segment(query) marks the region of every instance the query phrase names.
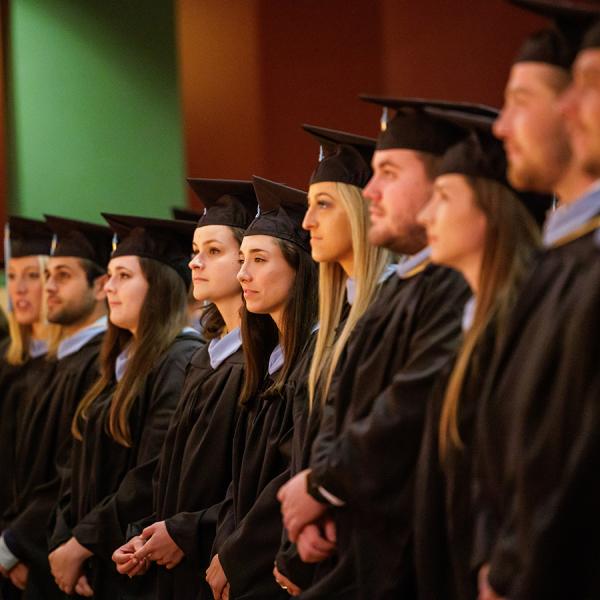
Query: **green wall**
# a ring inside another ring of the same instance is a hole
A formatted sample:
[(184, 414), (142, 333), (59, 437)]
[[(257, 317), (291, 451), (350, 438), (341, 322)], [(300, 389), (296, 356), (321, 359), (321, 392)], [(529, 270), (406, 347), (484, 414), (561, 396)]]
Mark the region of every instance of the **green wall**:
[(10, 213), (39, 218), (44, 212), (98, 221), (100, 211), (167, 216), (170, 205), (185, 204), (182, 123), (177, 76), (173, 0), (17, 0), (10, 3), (9, 97)]

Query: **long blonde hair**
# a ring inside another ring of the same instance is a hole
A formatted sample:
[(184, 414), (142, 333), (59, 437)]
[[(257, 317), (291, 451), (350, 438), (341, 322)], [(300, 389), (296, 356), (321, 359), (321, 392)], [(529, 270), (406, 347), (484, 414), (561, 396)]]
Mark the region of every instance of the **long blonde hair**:
[(503, 328), (514, 304), (524, 278), (528, 272), (536, 250), (540, 245), (540, 231), (533, 218), (511, 190), (497, 182), (482, 178), (466, 177), (473, 194), (474, 202), (486, 215), (487, 223), (475, 313), (472, 325), (466, 334), (446, 389), (441, 414), (439, 429), (439, 449), (440, 459), (443, 463), (450, 447), (463, 448), (458, 425), (458, 413), (463, 386), (478, 344), (492, 322), (496, 341)]
[(347, 276), (340, 264), (333, 262), (322, 262), (319, 266), (319, 329), (309, 374), (309, 405), (312, 410), (317, 394), (320, 394), (323, 403), (328, 394), (334, 372), (344, 348), (353, 329), (376, 295), (379, 281), (386, 266), (391, 260), (392, 255), (388, 250), (371, 245), (367, 238), (369, 223), (368, 207), (362, 195), (361, 189), (353, 185), (337, 182), (336, 187), (338, 198), (348, 217), (350, 224), (353, 253), (353, 278), (356, 282), (356, 291), (354, 300), (341, 331), (336, 335), (341, 320), (346, 299), (346, 284)]
[[(13, 310), (10, 309), (11, 304), (9, 301), (9, 309), (7, 313), (10, 341), (5, 354), (5, 359), (9, 364), (17, 366), (24, 364), (29, 359), (29, 346), (32, 339), (33, 329), (31, 325), (22, 325), (18, 323)], [(39, 320), (43, 323), (45, 335), (44, 338), (48, 345), (48, 351), (47, 356), (50, 358), (56, 356), (57, 349), (62, 336), (62, 327), (58, 325), (52, 324), (47, 321), (47, 306), (46, 295), (42, 289), (42, 295), (41, 312)], [(47, 279), (46, 273), (48, 257), (44, 255), (37, 256), (42, 284), (44, 287)]]

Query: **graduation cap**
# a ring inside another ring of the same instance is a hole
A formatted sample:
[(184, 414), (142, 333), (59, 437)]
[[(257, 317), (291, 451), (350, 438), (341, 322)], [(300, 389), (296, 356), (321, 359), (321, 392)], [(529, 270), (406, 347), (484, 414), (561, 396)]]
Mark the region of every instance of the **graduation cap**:
[(310, 254), (310, 233), (302, 228), (302, 224), (307, 208), (307, 196), (306, 192), (269, 180), (253, 176), (253, 184), (258, 201), (259, 213), (246, 230), (245, 235), (267, 235), (292, 242)]
[(112, 247), (112, 233), (108, 227), (91, 223), (49, 215), (44, 215), (46, 222), (54, 234), (51, 252), (52, 256), (76, 257), (92, 261), (103, 269), (107, 267)]
[(172, 207), (171, 212), (173, 219), (178, 220), (190, 221), (195, 223), (202, 217), (202, 213), (194, 210), (181, 208), (177, 207)]
[(528, 37), (520, 49), (513, 63), (526, 62), (539, 62), (564, 69), (569, 70), (578, 50), (585, 32), (594, 23), (593, 19), (600, 17), (600, 6), (589, 3), (576, 3), (565, 0), (508, 0), (516, 6), (552, 20), (554, 27), (540, 31)]
[[(491, 116), (480, 114), (466, 113), (459, 110), (450, 110), (430, 109), (436, 116), (463, 128), (469, 135), (446, 151), (436, 174), (460, 174), (466, 176), (494, 180), (513, 191), (538, 223), (543, 223), (547, 210), (552, 206), (552, 196), (545, 194), (525, 193), (514, 190), (507, 179), (507, 159), (502, 142), (493, 136), (492, 129), (495, 118)], [(499, 115), (498, 110), (490, 108), (491, 114)]]
[(197, 223), (198, 227), (209, 225), (223, 225), (238, 228), (245, 230), (255, 217), (257, 208), (257, 201), (255, 191), (251, 181), (239, 180), (192, 178), (187, 178), (188, 183), (204, 207), (204, 211)]
[(190, 258), (193, 235), (197, 225), (193, 222), (181, 220), (170, 220), (124, 215), (101, 213), (118, 237), (118, 243), (111, 258), (122, 256), (136, 256), (152, 259), (167, 265), (175, 270), (185, 282), (187, 288), (191, 282), (191, 272), (188, 266)]
[(310, 184), (321, 182), (341, 182), (363, 188), (372, 176), (372, 172), (370, 164), (375, 148), (376, 143), (375, 139), (330, 129), (309, 125), (302, 125), (303, 129), (317, 139), (320, 145), (319, 163), (311, 175)]
[[(376, 150), (397, 149), (405, 149), (429, 153), (435, 155), (441, 155), (464, 135), (464, 130), (438, 118), (424, 110), (428, 107), (441, 107), (447, 105), (445, 101), (414, 98), (395, 98), (360, 95), (361, 100), (384, 107), (381, 122), (381, 131), (378, 137)], [(470, 105), (470, 110), (477, 111), (484, 109), (477, 105)], [(390, 120), (388, 116), (389, 109), (395, 110), (396, 114)]]
[(9, 216), (8, 220), (5, 226), (5, 263), (11, 258), (17, 258), (26, 256), (49, 255), (51, 247), (53, 235), (52, 231), (45, 222), (38, 220), (15, 216)]

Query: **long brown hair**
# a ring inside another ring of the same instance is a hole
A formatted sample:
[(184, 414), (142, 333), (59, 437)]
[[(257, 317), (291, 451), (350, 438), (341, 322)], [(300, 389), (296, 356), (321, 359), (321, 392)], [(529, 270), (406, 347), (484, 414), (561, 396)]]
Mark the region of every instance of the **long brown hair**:
[(443, 463), (451, 445), (459, 448), (463, 447), (458, 425), (458, 414), (461, 395), (466, 375), (471, 365), (474, 353), (487, 328), (493, 323), (495, 338), (498, 339), (514, 304), (524, 278), (529, 271), (534, 254), (540, 243), (540, 231), (533, 218), (511, 190), (497, 182), (485, 178), (465, 177), (472, 191), (475, 203), (486, 216), (487, 222), (483, 255), (479, 279), (476, 308), (472, 325), (466, 334), (446, 389), (441, 415), (439, 430), (440, 459)]
[(90, 407), (100, 394), (114, 383), (115, 365), (118, 356), (130, 343), (128, 364), (122, 379), (117, 383), (111, 398), (111, 404), (106, 428), (109, 435), (120, 444), (130, 448), (132, 441), (128, 420), (130, 411), (148, 376), (160, 358), (168, 349), (187, 322), (187, 290), (183, 281), (173, 268), (153, 259), (139, 257), (140, 267), (148, 283), (148, 288), (139, 318), (138, 335), (134, 338), (129, 331), (118, 327), (110, 322), (102, 344), (100, 355), (100, 377), (81, 401), (76, 411), (72, 424), (72, 432), (75, 438), (81, 440), (81, 422), (87, 419)]
[(317, 302), (318, 276), (317, 267), (309, 254), (294, 244), (284, 240), (276, 239), (286, 261), (294, 270), (296, 274), (283, 313), (281, 337), (274, 322), (270, 316), (251, 313), (243, 306), (241, 315), (243, 347), (245, 360), (245, 380), (241, 395), (241, 403), (245, 402), (257, 392), (266, 372), (270, 354), (280, 341), (284, 355), (284, 364), (268, 392), (279, 390), (285, 382), (309, 338), (316, 321), (318, 301)]

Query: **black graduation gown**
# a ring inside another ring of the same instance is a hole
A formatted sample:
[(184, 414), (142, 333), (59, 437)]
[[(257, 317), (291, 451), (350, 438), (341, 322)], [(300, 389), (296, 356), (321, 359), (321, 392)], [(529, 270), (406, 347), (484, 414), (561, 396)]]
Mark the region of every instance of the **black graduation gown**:
[[(298, 385), (305, 385), (308, 374), (309, 359), (300, 361), (289, 377), (281, 393), (258, 393), (242, 406), (234, 437), (232, 482), (228, 491), (228, 498), (220, 513), (214, 552), (218, 554), (222, 566), (230, 585), (230, 598), (238, 600), (284, 600), (289, 596), (275, 581), (272, 573), (274, 562), (282, 537), (282, 523), (279, 503), (276, 496), (279, 489), (289, 478), (293, 424), (293, 394), (285, 391)], [(273, 380), (267, 376), (262, 389), (266, 390)], [(302, 356), (310, 354), (311, 350), (306, 350)], [(312, 348), (313, 339), (307, 344)]]
[(54, 369), (29, 371), (30, 381), (23, 405), (23, 413), (17, 435), (14, 496), (10, 508), (4, 513), (11, 542), (9, 546), (29, 567), (29, 576), (24, 598), (40, 598), (46, 600), (63, 597), (50, 574), (48, 562), (47, 525), (57, 501), (60, 487), (60, 474), (68, 465), (72, 443), (71, 426), (73, 415), (78, 404), (98, 376), (97, 360), (103, 335), (99, 333), (76, 352), (56, 362)]
[[(82, 423), (82, 441), (74, 440), (71, 461), (71, 473), (68, 488), (60, 501), (55, 527), (49, 546), (55, 548), (73, 536), (94, 555), (86, 563), (85, 569), (95, 598), (113, 599), (127, 596), (131, 587), (134, 592), (139, 582), (135, 578), (128, 587), (128, 578), (119, 575), (111, 559), (113, 551), (124, 543), (127, 525), (150, 513), (152, 504), (152, 473), (147, 467), (160, 452), (169, 423), (179, 399), (187, 365), (201, 343), (198, 334), (185, 332), (178, 335), (170, 347), (159, 359), (144, 383), (143, 389), (133, 405), (129, 417), (129, 425), (132, 438), (132, 447), (121, 446), (109, 435), (106, 429), (114, 385), (99, 396), (90, 408), (88, 419)], [(147, 473), (146, 481), (136, 473), (137, 468)]]
[(164, 520), (168, 531), (175, 542), (185, 553), (183, 560), (173, 570), (157, 567), (155, 584), (156, 590), (154, 597), (161, 600), (196, 598), (212, 600), (212, 593), (204, 577), (210, 562), (217, 518), (231, 480), (231, 463), (233, 439), (239, 406), (239, 398), (244, 378), (244, 361), (241, 347), (213, 370), (207, 346), (196, 352), (191, 361), (185, 381), (181, 399), (173, 418), (159, 460), (154, 498), (155, 514), (146, 523)]
[(495, 334), (492, 323), (474, 351), (463, 385), (458, 413), (458, 428), (463, 444), (463, 448), (449, 447), (444, 464), (440, 464), (439, 447), (439, 423), (447, 382), (454, 366), (452, 360), (447, 367), (445, 376), (440, 379), (433, 398), (428, 407), (426, 423), (417, 470), (415, 497), (415, 559), (417, 575), (418, 600), (474, 600), (477, 596), (477, 573), (471, 562), (473, 554), (473, 464), (476, 451), (474, 444), (476, 415), (478, 410), (480, 395), (495, 347)]
[[(10, 507), (16, 494), (15, 487), (16, 448), (17, 436), (23, 426), (23, 415), (26, 404), (27, 395), (37, 380), (41, 379), (46, 381), (54, 368), (54, 362), (49, 360), (46, 355), (28, 359), (24, 364), (17, 366), (10, 365), (4, 359), (0, 363), (0, 479), (3, 483), (0, 487), (0, 533), (7, 524), (4, 520), (4, 516)], [(11, 598), (20, 596), (20, 592), (11, 586), (8, 580), (0, 581), (0, 598)], [(7, 341), (0, 352), (4, 356), (8, 345)]]
[(343, 363), (337, 373), (325, 407), (319, 436), (315, 442), (311, 463), (313, 483), (346, 502), (345, 506), (334, 511), (337, 528), (337, 564), (328, 574), (303, 594), (302, 598), (365, 598), (374, 599), (414, 597), (413, 537), (412, 533), (415, 471), (428, 397), (442, 368), (455, 351), (460, 337), (462, 310), (470, 292), (462, 277), (454, 271), (429, 265), (402, 278), (394, 276), (385, 283), (377, 300), (365, 314), (352, 334)]
[(585, 233), (568, 243), (546, 250), (541, 256), (519, 302), (487, 387), (478, 429), (480, 454), (478, 473), (480, 496), (485, 501), (480, 512), (481, 536), (480, 561), (491, 561), (490, 582), (497, 591), (515, 598), (597, 598), (599, 594), (600, 552), (596, 543), (589, 552), (582, 549), (598, 530), (597, 504), (592, 508), (587, 499), (599, 497), (597, 475), (589, 476), (591, 467), (597, 474), (598, 452), (592, 450), (597, 443), (597, 391), (594, 387), (598, 377), (598, 290), (600, 286), (600, 236), (597, 230)]

